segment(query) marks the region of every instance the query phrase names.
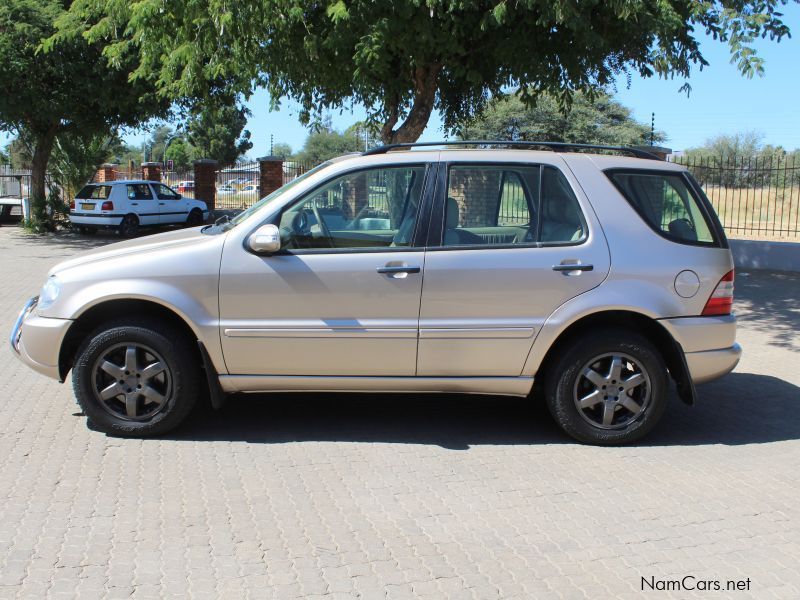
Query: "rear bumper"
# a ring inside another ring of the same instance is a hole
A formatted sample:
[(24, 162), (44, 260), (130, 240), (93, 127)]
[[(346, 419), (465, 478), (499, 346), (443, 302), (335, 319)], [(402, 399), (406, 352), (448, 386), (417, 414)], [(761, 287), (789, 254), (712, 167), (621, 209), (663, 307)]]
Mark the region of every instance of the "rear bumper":
[(88, 225), (100, 227), (115, 227), (121, 224), (122, 216), (118, 215), (91, 215), (76, 213), (70, 213), (70, 219), (71, 223), (79, 225)]
[(742, 352), (742, 348), (738, 343), (734, 343), (731, 347), (721, 349), (688, 353), (685, 354), (691, 377), (695, 384), (701, 384), (718, 378), (728, 373), (734, 369), (739, 362)]
[(25, 364), (37, 372), (54, 379), (60, 380), (59, 365), (58, 366), (60, 348), (68, 330), (73, 321), (65, 319), (49, 318), (41, 317), (35, 314), (36, 298), (33, 298), (22, 310), (12, 331), (10, 341), (11, 347), (15, 355)]
[(659, 320), (683, 349), (692, 379), (695, 384), (701, 384), (725, 375), (736, 367), (742, 354), (742, 347), (735, 342), (736, 332), (736, 319), (734, 315), (713, 317), (691, 317)]

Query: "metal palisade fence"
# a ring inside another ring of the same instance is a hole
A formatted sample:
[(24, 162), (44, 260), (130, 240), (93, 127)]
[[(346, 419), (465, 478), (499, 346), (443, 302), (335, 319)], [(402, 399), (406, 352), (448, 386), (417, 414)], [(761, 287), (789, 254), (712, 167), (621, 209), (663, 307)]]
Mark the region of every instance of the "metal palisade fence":
[(800, 162), (793, 157), (705, 157), (701, 158), (678, 156), (671, 159), (676, 163), (685, 165), (701, 185), (720, 218), (727, 232), (734, 237), (800, 240)]

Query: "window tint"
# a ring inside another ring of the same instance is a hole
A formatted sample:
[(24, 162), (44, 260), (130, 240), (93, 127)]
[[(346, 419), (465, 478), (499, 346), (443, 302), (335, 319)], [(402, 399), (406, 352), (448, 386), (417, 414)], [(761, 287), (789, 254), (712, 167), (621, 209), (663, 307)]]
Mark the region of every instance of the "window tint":
[(80, 190), (76, 196), (76, 199), (108, 199), (111, 192), (111, 186), (107, 185), (86, 185)]
[(347, 174), (323, 185), (283, 212), (280, 219), (282, 246), (291, 249), (309, 249), (400, 247), (411, 245), (421, 198), (425, 171), (425, 166), (402, 167), (365, 170)]
[(563, 175), (555, 168), (536, 165), (481, 166), (456, 166), (449, 168), (443, 246), (504, 245), (543, 243), (576, 243), (585, 237), (586, 227), (577, 201)]
[(179, 198), (179, 195), (166, 185), (162, 184), (153, 184), (156, 190), (157, 198), (162, 199), (174, 200)]
[(635, 209), (650, 225), (664, 236), (679, 242), (694, 242), (711, 243), (715, 242), (710, 226), (695, 196), (680, 174), (627, 171), (612, 171), (607, 174), (616, 186)]
[(541, 206), (541, 227), (537, 241), (548, 244), (560, 244), (575, 243), (585, 239), (587, 231), (584, 219), (578, 202), (567, 180), (559, 170), (553, 167), (544, 167), (542, 171)]
[(135, 200), (147, 200), (152, 199), (152, 195), (149, 184), (130, 184), (126, 186), (128, 199)]

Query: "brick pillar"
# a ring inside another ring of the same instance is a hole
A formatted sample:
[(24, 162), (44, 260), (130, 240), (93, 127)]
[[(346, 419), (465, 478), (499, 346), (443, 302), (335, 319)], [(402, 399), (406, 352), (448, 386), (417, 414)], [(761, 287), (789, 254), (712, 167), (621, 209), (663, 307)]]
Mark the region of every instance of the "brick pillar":
[(367, 189), (367, 176), (366, 172), (362, 172), (350, 176), (347, 181), (347, 186), (345, 190), (344, 204), (349, 207), (350, 213), (347, 217), (352, 218), (359, 214), (362, 209), (367, 205), (368, 198)]
[(215, 210), (216, 194), (216, 182), (218, 161), (211, 159), (198, 159), (193, 162), (194, 170), (194, 198), (203, 201), (207, 204), (209, 211)]
[(146, 162), (141, 164), (142, 175), (142, 179), (152, 181), (161, 182), (161, 164), (156, 162)]
[(262, 198), (283, 186), (283, 158), (272, 156), (267, 156), (258, 159), (260, 175), (260, 187), (259, 194)]
[(98, 169), (94, 177), (94, 181), (99, 182), (103, 182), (114, 181), (116, 178), (116, 169), (117, 165), (110, 163), (103, 163)]

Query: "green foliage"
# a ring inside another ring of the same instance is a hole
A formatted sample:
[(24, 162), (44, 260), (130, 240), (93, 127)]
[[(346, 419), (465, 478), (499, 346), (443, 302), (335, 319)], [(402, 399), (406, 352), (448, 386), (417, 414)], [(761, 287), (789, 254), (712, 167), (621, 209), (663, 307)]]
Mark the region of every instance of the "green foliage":
[(275, 102), (287, 97), (298, 100), (307, 123), (330, 109), (360, 103), (368, 108), (370, 122), (380, 125), (383, 141), (414, 141), (422, 133), (433, 109), (441, 111), (446, 128), (453, 128), (482, 109), (488, 99), (513, 86), (527, 105), (546, 92), (568, 107), (576, 90), (591, 94), (631, 72), (649, 76), (688, 78), (693, 67), (707, 65), (697, 41), (702, 32), (729, 46), (732, 61), (745, 77), (763, 72), (764, 64), (751, 45), (760, 36), (779, 41), (790, 32), (779, 11), (789, 0), (722, 0), (702, 2), (695, 0), (624, 0), (576, 2), (572, 0), (397, 0), (389, 3), (370, 0), (334, 0), (312, 3), (302, 0), (188, 0), (182, 2), (101, 0), (74, 0), (68, 14), (59, 20), (60, 35), (83, 35), (88, 41), (107, 44), (105, 55), (112, 65), (132, 52), (139, 54), (134, 79), (154, 81), (164, 96), (175, 99), (212, 97), (221, 92), (250, 93), (254, 85), (265, 84)]
[(24, 130), (31, 141), (32, 151), (31, 161), (32, 173), (31, 195), (34, 226), (38, 228), (52, 228), (52, 223), (45, 206), (45, 174), (57, 135), (66, 134), (88, 139), (112, 131), (117, 127), (136, 124), (144, 117), (156, 114), (165, 114), (169, 107), (169, 100), (155, 97), (153, 83), (146, 80), (129, 81), (129, 73), (138, 58), (131, 50), (115, 44), (115, 59), (110, 63), (103, 58), (104, 44), (99, 41), (89, 43), (76, 32), (68, 34), (42, 48), (42, 42), (57, 32), (53, 23), (64, 15), (69, 3), (56, 0), (3, 0), (0, 4), (0, 130), (17, 133)]
[(292, 154), (292, 147), (288, 144), (281, 142), (273, 144), (271, 155), (282, 158), (285, 160), (289, 158)]
[(307, 138), (301, 151), (296, 155), (295, 160), (306, 165), (316, 165), (331, 158), (351, 152), (357, 152), (363, 150), (363, 139), (357, 135), (355, 125), (344, 132), (334, 130), (329, 118), (317, 124)]
[(699, 179), (712, 185), (737, 188), (770, 186), (779, 187), (800, 185), (800, 173), (795, 167), (800, 168), (800, 149), (789, 151), (779, 146), (764, 145), (762, 133), (751, 131), (732, 134), (722, 134), (708, 139), (703, 146), (689, 149), (677, 161), (682, 163), (692, 165), (692, 170)]
[[(558, 99), (548, 94), (540, 96), (534, 106), (526, 105), (517, 93), (492, 99), (483, 111), (456, 128), (460, 139), (517, 140), (551, 141), (632, 146), (650, 144), (650, 126), (636, 121), (631, 115), (631, 111), (604, 92), (598, 92), (593, 100), (586, 94), (578, 92), (574, 97), (571, 107), (566, 110), (559, 104)], [(657, 145), (665, 140), (663, 132), (655, 131), (654, 141)]]
[(235, 100), (231, 99), (223, 100), (219, 99), (212, 102), (206, 102), (192, 110), (187, 126), (187, 137), (194, 149), (194, 153), (197, 158), (210, 158), (216, 160), (222, 165), (231, 165), (240, 157), (252, 148), (251, 135), (245, 128), (250, 111), (244, 107), (238, 106)]

